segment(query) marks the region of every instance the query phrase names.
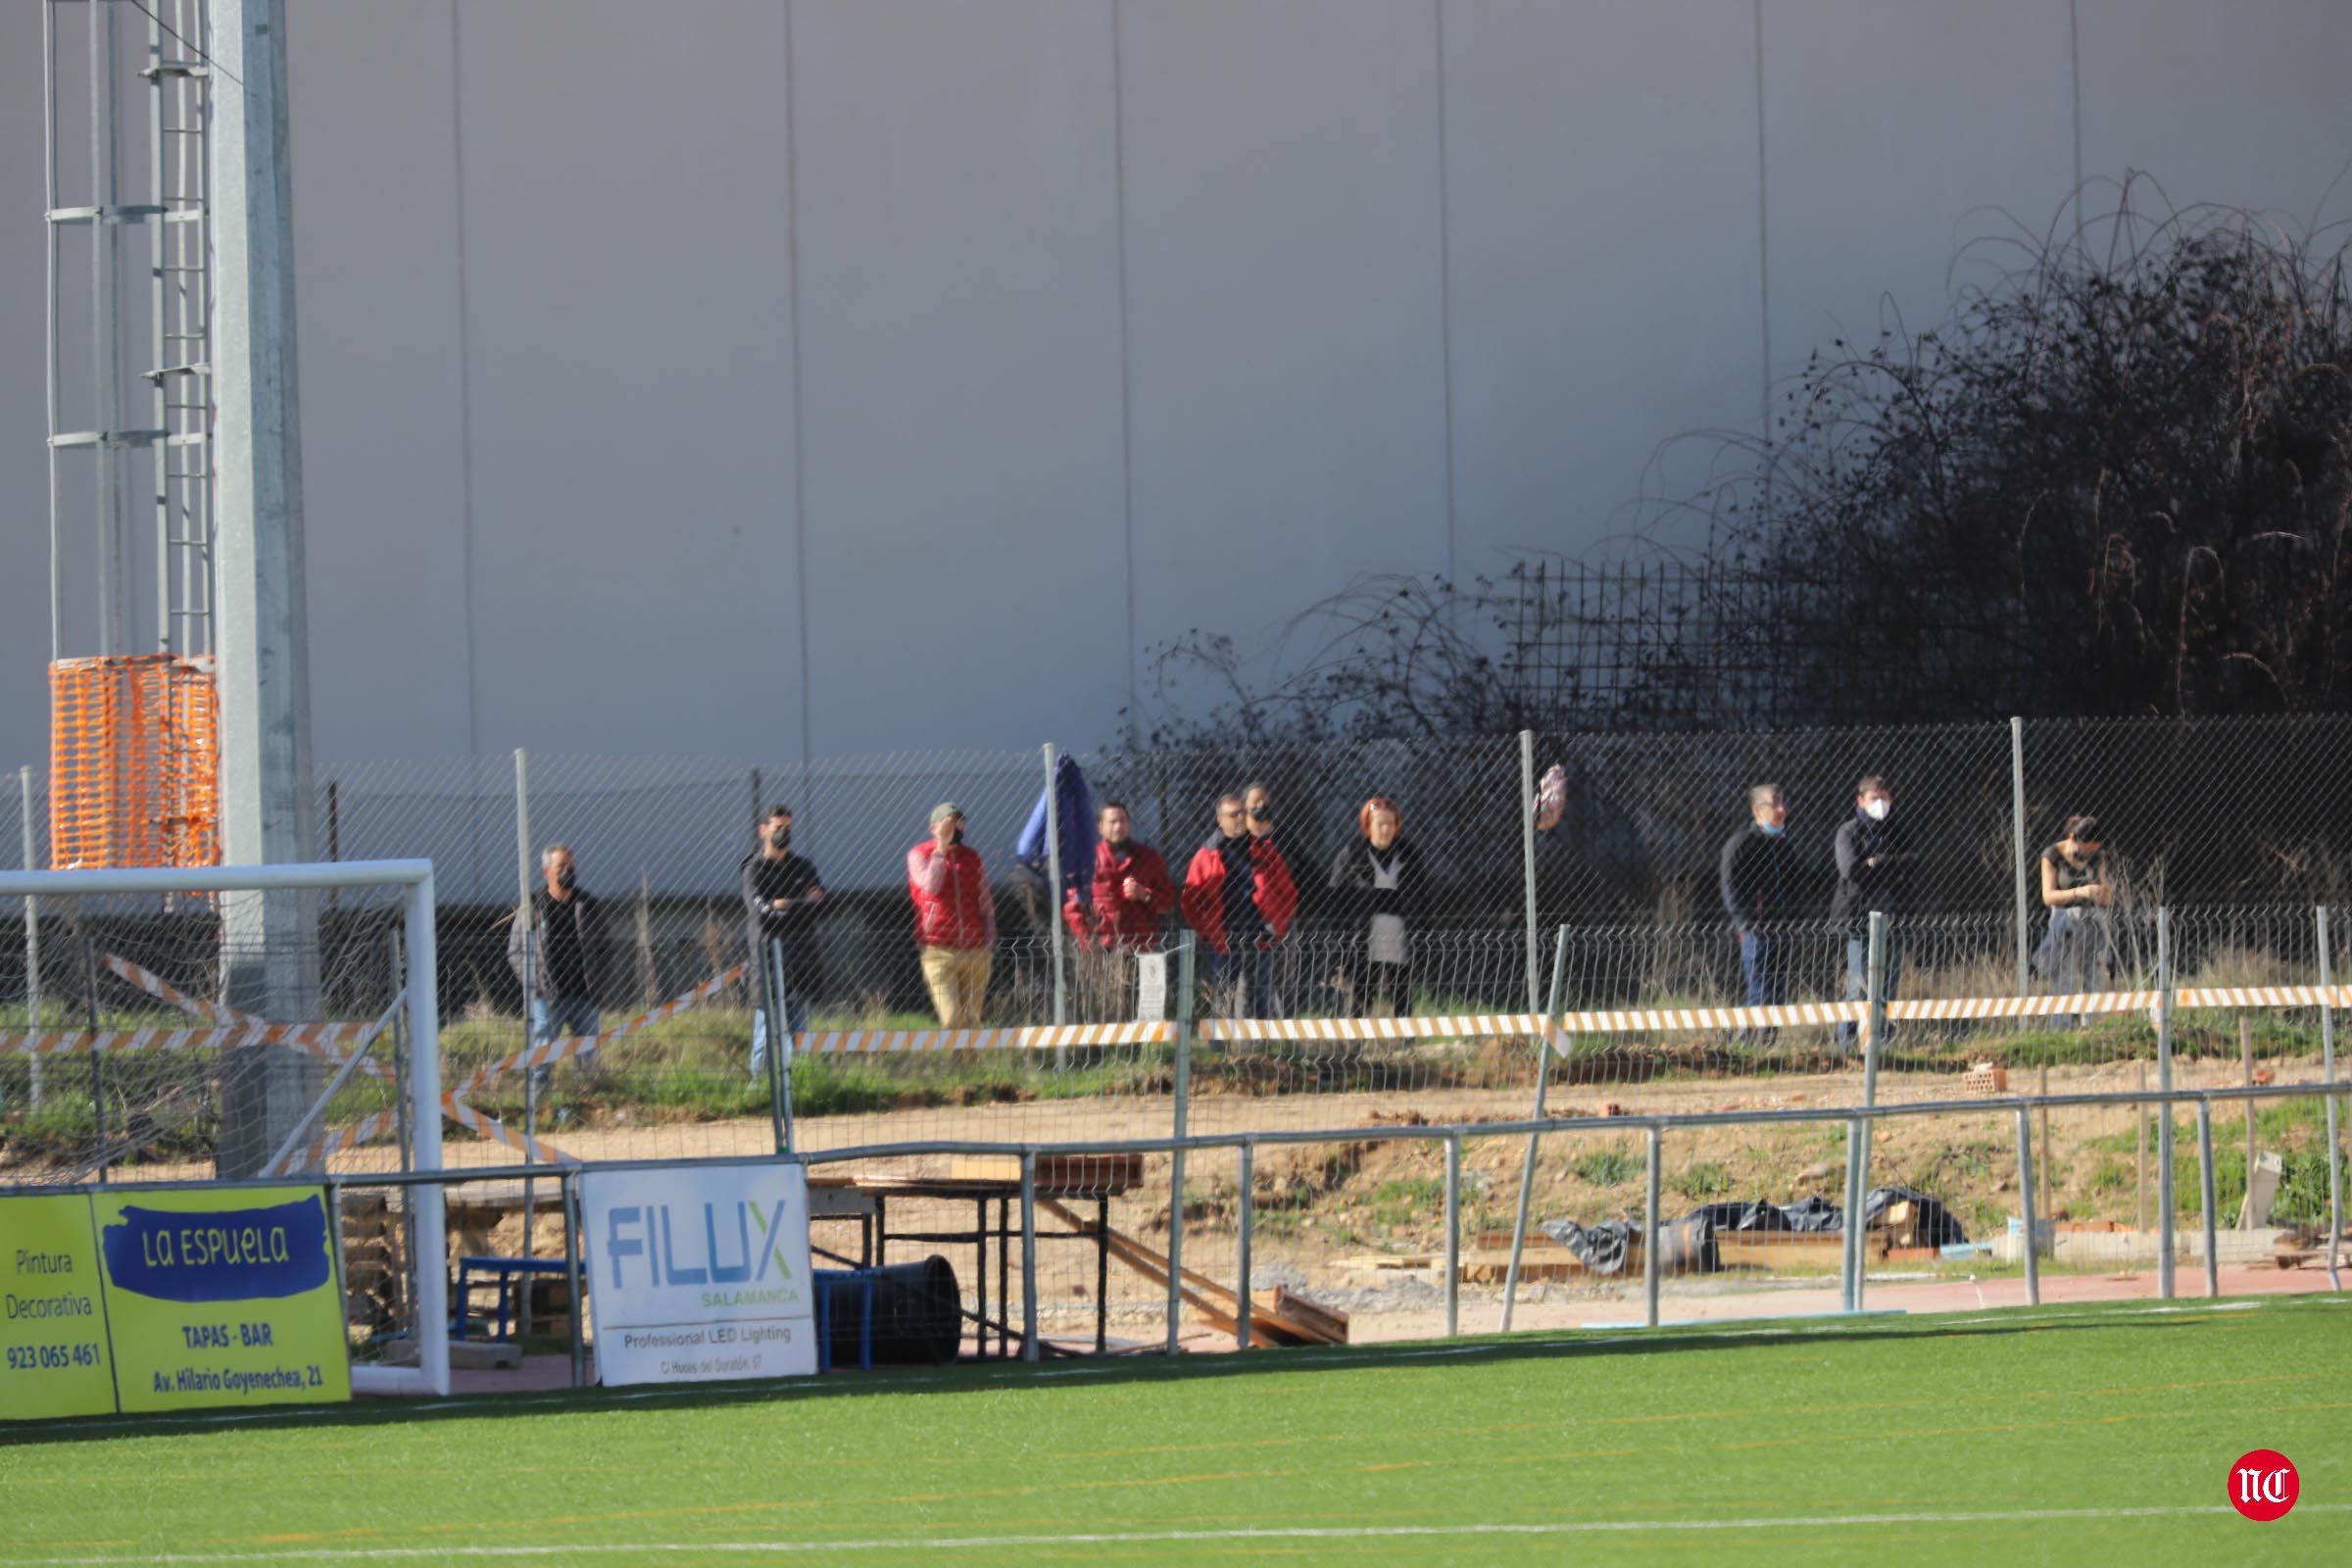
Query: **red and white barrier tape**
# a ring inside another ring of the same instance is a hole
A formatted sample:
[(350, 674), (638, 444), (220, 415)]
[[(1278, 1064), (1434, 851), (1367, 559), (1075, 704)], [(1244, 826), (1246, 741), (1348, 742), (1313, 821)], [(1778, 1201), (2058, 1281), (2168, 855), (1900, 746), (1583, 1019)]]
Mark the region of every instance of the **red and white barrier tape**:
[(1164, 1022), (1129, 1022), (1125, 1023), (1005, 1028), (916, 1030), (840, 1030), (808, 1032), (793, 1036), (795, 1052), (819, 1054), (916, 1053), (1008, 1049), (1026, 1050), (1165, 1043), (1174, 1040), (1174, 1025)]
[(580, 1164), (575, 1157), (528, 1135), (518, 1132), (467, 1105), (453, 1093), (443, 1093), (441, 1106), (445, 1117), (478, 1134), (523, 1152), (533, 1162), (553, 1164)]
[[(281, 1025), (258, 1023), (200, 1029), (160, 1029), (18, 1032), (0, 1033), (0, 1054), (71, 1054), (97, 1051), (159, 1052), (274, 1046), (325, 1054), (320, 1048), (349, 1045), (365, 1038), (375, 1026), (368, 1021)], [(340, 1065), (340, 1054), (327, 1057)]]
[(505, 1074), (550, 1064), (589, 1053), (665, 1019), (688, 1007), (707, 1000), (741, 979), (747, 965), (739, 964), (629, 1020), (594, 1036), (573, 1036), (541, 1043), (471, 1073), (450, 1092), (461, 1099)]
[(1196, 1028), (1202, 1040), (1245, 1041), (1315, 1041), (1535, 1036), (1544, 1033), (1547, 1021), (1542, 1013), (1519, 1014), (1280, 1019), (1202, 1019)]
[(218, 1024), (253, 1024), (262, 1020), (225, 1005), (187, 996), (151, 971), (110, 953), (101, 959), (105, 967), (136, 988), (178, 1008), (189, 1015)]
[[(231, 1007), (187, 996), (153, 972), (112, 954), (103, 956), (103, 965), (127, 983), (190, 1015), (222, 1026), (266, 1026), (265, 1020)], [(319, 1056), (339, 1068), (347, 1057), (327, 1043), (296, 1040), (284, 1044)], [(387, 1083), (393, 1078), (390, 1070), (375, 1061), (362, 1061), (361, 1070)]]

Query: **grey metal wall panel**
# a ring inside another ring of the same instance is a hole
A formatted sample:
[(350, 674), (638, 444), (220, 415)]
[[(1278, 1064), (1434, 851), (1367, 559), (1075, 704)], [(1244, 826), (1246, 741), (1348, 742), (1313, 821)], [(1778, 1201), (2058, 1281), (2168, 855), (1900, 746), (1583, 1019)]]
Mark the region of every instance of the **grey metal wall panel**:
[[(1887, 6), (1865, 0), (1820, 0), (1805, 7), (1765, 7), (1763, 47), (1772, 347), (1776, 378), (1795, 375), (1814, 347), (1840, 337), (1862, 346), (1874, 341), (1890, 307), (1916, 331), (1932, 325), (1948, 311), (1947, 279), (1957, 245), (1978, 236), (2008, 231), (2008, 214), (2037, 232), (2051, 221), (2072, 186), (2071, 53), (2066, 0), (1974, 0), (1969, 6)], [(2021, 260), (2013, 250), (1993, 248), (1960, 279), (1978, 282)]]
[(460, 6), (473, 484), (476, 677), (484, 745), (618, 751), (797, 748), (797, 594), (790, 473), (782, 17), (771, 0), (700, 0), (651, 13), (627, 0), (505, 0)]
[(449, 7), (416, 1), (292, 17), (288, 36), (296, 192), (297, 327), (301, 373), (316, 755), (326, 761), (393, 755), (464, 753), (469, 745), (459, 280)]
[(1631, 502), (1650, 488), (1686, 494), (1702, 480), (1691, 448), (1660, 454), (1659, 443), (1684, 430), (1753, 425), (1761, 375), (1754, 49), (1748, 0), (1562, 6), (1544, 0), (1447, 0), (1446, 48), (1456, 492), (1464, 571), (1497, 570), (1524, 550), (1577, 552), (1633, 520)]
[(1114, 161), (1108, 10), (1093, 0), (1011, 0), (937, 5), (889, 0), (803, 0), (795, 12), (798, 164), (813, 739), (819, 754), (1100, 737), (1125, 693), (1127, 673)]
[(2216, 202), (2278, 210), (2307, 223), (2327, 195), (2321, 222), (2352, 219), (2352, 8), (2338, 0), (2238, 0), (2230, 5), (2147, 4), (2140, 0), (2079, 0), (2082, 50), (2084, 166), (2087, 173), (2115, 177), (2132, 169), (2149, 172), (2175, 204)]
[(1131, 0), (1122, 13), (1140, 634), (1150, 644), (1196, 626), (1231, 630), (1248, 641), (1358, 572), (1443, 569), (1446, 516), (1434, 11), (1428, 0)]

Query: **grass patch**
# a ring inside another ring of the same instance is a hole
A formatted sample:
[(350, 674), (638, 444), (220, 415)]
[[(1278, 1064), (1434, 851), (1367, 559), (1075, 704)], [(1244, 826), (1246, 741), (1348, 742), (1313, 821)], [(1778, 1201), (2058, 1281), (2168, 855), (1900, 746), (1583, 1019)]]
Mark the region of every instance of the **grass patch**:
[[(2352, 1487), (2340, 1421), (2352, 1375), (2338, 1349), (2344, 1313), (2322, 1298), (2234, 1304), (2126, 1305), (1581, 1335), (1297, 1351), (1060, 1365), (1051, 1379), (1004, 1365), (642, 1391), (626, 1400), (596, 1390), (495, 1401), (381, 1401), (213, 1425), (140, 1421), (0, 1431), (11, 1511), (0, 1562), (64, 1560), (108, 1568), (196, 1552), (220, 1560), (316, 1560), (421, 1545), (454, 1561), (522, 1549), (541, 1562), (667, 1563), (706, 1557), (887, 1563), (1196, 1562), (1238, 1554), (1317, 1563), (1506, 1562), (1707, 1555), (1769, 1565), (1899, 1558), (1910, 1568), (1982, 1563), (1989, 1553), (2051, 1561), (2324, 1561), (2338, 1550), (2342, 1514), (2322, 1509)], [(2297, 1462), (2305, 1504), (2278, 1524), (2250, 1526), (2222, 1503), (2226, 1467), (2249, 1446), (2246, 1410), (2260, 1409), (2259, 1441)], [(1790, 1459), (1863, 1453), (1896, 1483), (1859, 1484), (1852, 1465)], [(354, 1504), (352, 1454), (365, 1455), (365, 1506)]]

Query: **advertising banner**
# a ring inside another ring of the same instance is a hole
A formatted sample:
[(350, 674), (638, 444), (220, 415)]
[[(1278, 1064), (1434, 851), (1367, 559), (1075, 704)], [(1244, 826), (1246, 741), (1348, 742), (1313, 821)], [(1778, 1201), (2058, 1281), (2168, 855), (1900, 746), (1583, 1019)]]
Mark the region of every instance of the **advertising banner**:
[(347, 1399), (351, 1395), (348, 1355), (326, 1198), (317, 1186), (235, 1190), (114, 1190), (92, 1195), (121, 1408), (126, 1412)]
[(599, 1380), (609, 1385), (810, 1375), (816, 1370), (806, 1173), (795, 1164), (656, 1171), (586, 1172), (580, 1179)]
[(97, 1251), (88, 1198), (77, 1194), (0, 1199), (0, 1414), (21, 1419), (116, 1412), (117, 1406)]

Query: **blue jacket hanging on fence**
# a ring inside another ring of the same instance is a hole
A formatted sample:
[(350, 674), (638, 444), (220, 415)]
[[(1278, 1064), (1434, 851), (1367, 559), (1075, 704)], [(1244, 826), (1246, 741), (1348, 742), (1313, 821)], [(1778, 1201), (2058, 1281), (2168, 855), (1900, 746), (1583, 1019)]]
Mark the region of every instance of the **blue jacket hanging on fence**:
[[(1054, 891), (1057, 905), (1091, 906), (1097, 844), (1096, 818), (1089, 786), (1074, 760), (1065, 755), (1058, 758), (1050, 794), (1057, 816), (1061, 885)], [(1048, 833), (1049, 791), (1041, 789), (1040, 797), (1016, 843), (1015, 859), (1043, 880), (1050, 875)]]

